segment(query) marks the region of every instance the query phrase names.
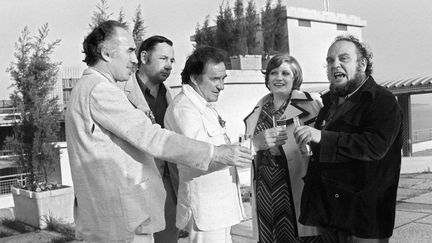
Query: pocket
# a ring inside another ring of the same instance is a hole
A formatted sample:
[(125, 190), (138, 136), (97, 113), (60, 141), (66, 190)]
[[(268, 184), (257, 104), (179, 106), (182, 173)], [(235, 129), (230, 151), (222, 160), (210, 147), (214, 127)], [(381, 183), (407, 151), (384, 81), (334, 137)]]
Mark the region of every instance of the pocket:
[(301, 198), (300, 209), (300, 213), (299, 222), (305, 225), (316, 226), (327, 226), (329, 221), (328, 209), (325, 205), (324, 201), (325, 199), (322, 194), (323, 190), (323, 187), (321, 182), (310, 175), (305, 175), (307, 176), (303, 177), (304, 185)]
[(356, 215), (360, 201), (360, 191), (355, 187), (351, 185), (341, 183), (332, 179), (326, 178), (322, 178), (322, 180), (325, 190), (323, 190), (324, 205), (327, 209), (327, 213), (329, 217), (329, 226), (337, 227), (337, 228), (346, 230), (351, 233), (354, 227), (354, 223), (356, 219)]
[(124, 212), (124, 216), (127, 218), (128, 226), (127, 224), (129, 230), (134, 230), (144, 222), (147, 222), (147, 224), (142, 225), (142, 228), (148, 227), (151, 223), (152, 215), (157, 215), (158, 211), (154, 206), (150, 204), (152, 199), (158, 201), (157, 195), (153, 195), (153, 198), (148, 189), (148, 179), (143, 181), (129, 188), (125, 188), (124, 190), (120, 192), (120, 197), (122, 205), (122, 211)]
[(211, 124), (210, 122), (204, 122), (204, 126), (207, 133), (209, 137), (223, 136), (225, 133), (225, 129), (221, 127), (220, 126), (215, 124)]

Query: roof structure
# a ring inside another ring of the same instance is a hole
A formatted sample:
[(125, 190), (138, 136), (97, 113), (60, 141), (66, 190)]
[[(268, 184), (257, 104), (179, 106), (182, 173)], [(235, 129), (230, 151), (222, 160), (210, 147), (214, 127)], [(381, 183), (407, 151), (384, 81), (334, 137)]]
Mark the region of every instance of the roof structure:
[(386, 81), (379, 84), (389, 89), (392, 93), (396, 95), (401, 94), (417, 94), (432, 93), (432, 75), (428, 75), (426, 76), (422, 76), (414, 78), (409, 78)]

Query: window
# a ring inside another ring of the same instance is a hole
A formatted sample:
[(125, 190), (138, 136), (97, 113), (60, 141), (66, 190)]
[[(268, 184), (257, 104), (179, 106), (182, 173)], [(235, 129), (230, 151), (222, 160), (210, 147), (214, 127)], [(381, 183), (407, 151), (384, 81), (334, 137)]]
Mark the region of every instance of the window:
[(337, 24), (336, 26), (338, 31), (347, 31), (347, 25), (341, 24)]
[(305, 20), (299, 19), (298, 21), (298, 25), (301, 27), (311, 27), (311, 21), (309, 20)]

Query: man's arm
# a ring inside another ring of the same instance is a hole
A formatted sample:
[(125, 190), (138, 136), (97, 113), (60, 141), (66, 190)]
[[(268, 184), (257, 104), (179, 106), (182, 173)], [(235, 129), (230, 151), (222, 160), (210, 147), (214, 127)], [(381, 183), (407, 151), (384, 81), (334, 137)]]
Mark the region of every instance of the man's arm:
[(309, 142), (320, 144), (320, 162), (344, 162), (353, 160), (371, 161), (381, 159), (387, 152), (397, 136), (399, 134), (402, 120), (402, 113), (394, 97), (390, 95), (387, 95), (379, 98), (377, 102), (371, 105), (369, 109), (362, 114), (363, 120), (361, 126), (361, 131), (356, 132), (352, 131), (338, 131), (318, 130), (314, 128), (306, 126), (297, 127), (294, 131), (294, 135), (298, 144), (305, 144)]
[[(204, 124), (203, 115), (196, 109), (194, 105), (190, 103), (185, 97), (180, 97), (184, 100), (177, 100), (175, 104), (171, 104), (165, 114), (164, 122), (166, 128), (190, 138), (202, 141), (207, 141), (209, 138), (208, 131), (213, 129), (218, 130), (214, 127), (206, 128), (206, 126), (210, 124)], [(250, 166), (250, 162), (248, 158), (243, 156), (243, 152), (249, 154), (249, 150), (245, 150), (241, 147), (232, 150), (232, 146), (225, 146), (221, 145), (216, 147), (216, 150), (214, 158), (215, 162), (220, 161), (226, 161), (237, 160), (241, 163), (236, 166)], [(224, 168), (228, 163), (225, 162), (221, 163), (213, 163), (210, 170), (218, 170)], [(224, 136), (221, 132), (220, 136)], [(223, 132), (222, 128), (220, 131)]]
[(224, 148), (216, 148), (212, 145), (187, 138), (162, 128), (156, 124), (152, 124), (149, 118), (141, 111), (132, 107), (126, 97), (121, 90), (112, 84), (104, 83), (98, 83), (92, 90), (90, 94), (90, 110), (92, 117), (100, 126), (139, 149), (155, 157), (203, 170), (207, 170), (211, 162), (215, 162), (227, 164), (234, 164), (243, 163), (244, 159), (244, 155), (239, 149), (234, 147)]

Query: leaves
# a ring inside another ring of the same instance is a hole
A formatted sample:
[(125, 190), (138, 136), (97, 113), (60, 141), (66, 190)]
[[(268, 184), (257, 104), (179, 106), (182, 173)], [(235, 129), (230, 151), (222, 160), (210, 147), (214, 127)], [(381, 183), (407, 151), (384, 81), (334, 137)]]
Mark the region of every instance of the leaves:
[(118, 23), (119, 22), (123, 24), (127, 27), (129, 26), (128, 22), (125, 19), (125, 15), (123, 9), (123, 7), (121, 7), (119, 11)]
[(272, 7), (272, 0), (267, 0), (265, 6), (264, 10), (262, 13), (262, 23), (264, 46), (264, 51), (267, 55), (271, 55), (275, 53), (284, 51), (288, 51), (286, 36), (286, 23), (285, 18), (284, 11), (281, 0), (278, 0), (276, 6)]
[[(144, 24), (144, 19), (142, 13), (141, 5), (138, 5), (135, 12), (134, 16), (132, 19), (133, 26), (132, 33), (136, 46), (139, 46), (144, 39), (147, 27)], [(91, 18), (91, 22), (89, 25), (90, 29), (93, 29), (100, 24), (105, 21), (109, 20), (113, 13), (109, 11), (109, 6), (107, 0), (101, 0), (96, 6), (96, 11), (93, 12), (93, 16)], [(125, 19), (125, 15), (123, 7), (121, 7), (118, 16), (117, 21), (124, 24), (128, 29), (130, 25)]]
[(20, 122), (14, 126), (14, 135), (7, 138), (6, 143), (17, 155), (17, 161), (20, 166), (30, 173), (30, 180), (34, 181), (37, 174), (43, 173), (46, 182), (49, 173), (59, 161), (59, 153), (58, 149), (54, 147), (54, 142), (58, 141), (59, 121), (61, 118), (61, 112), (57, 104), (57, 97), (53, 97), (52, 92), (55, 85), (58, 80), (58, 72), (60, 63), (51, 61), (51, 56), (56, 46), (60, 43), (60, 39), (50, 42), (46, 42), (49, 32), (48, 23), (38, 29), (38, 34), (32, 37), (30, 35), (30, 31), (25, 27), (15, 46), (15, 55), (16, 60), (12, 62), (7, 70), (12, 77), (14, 90), (10, 97), (14, 105), (20, 113)]
[(90, 29), (93, 29), (100, 24), (105, 21), (111, 19), (109, 18), (113, 15), (112, 11), (111, 13), (108, 12), (109, 8), (107, 1), (108, 0), (101, 0), (96, 6), (97, 10), (93, 12), (93, 16), (91, 18), (91, 22), (89, 25)]
[(135, 15), (135, 16), (133, 19), (134, 26), (132, 32), (135, 43), (137, 47), (139, 46), (144, 39), (145, 32), (146, 28), (144, 25), (144, 20), (142, 16), (141, 4), (140, 6), (139, 4), (136, 10)]
[(195, 40), (196, 44), (195, 48), (202, 46), (215, 46), (214, 34), (214, 30), (209, 26), (209, 15), (207, 15), (202, 27), (198, 24), (195, 30)]
[(201, 27), (198, 22), (195, 31), (195, 38), (196, 48), (205, 45), (214, 46), (227, 51), (228, 56), (251, 54), (256, 54), (261, 52), (257, 50), (258, 42), (256, 37), (259, 27), (259, 19), (256, 10), (254, 0), (249, 0), (246, 9), (244, 9), (244, 5), (242, 0), (236, 0), (233, 9), (230, 8), (229, 3), (219, 5), (219, 10), (215, 20), (217, 26), (209, 26), (209, 15), (205, 19)]

